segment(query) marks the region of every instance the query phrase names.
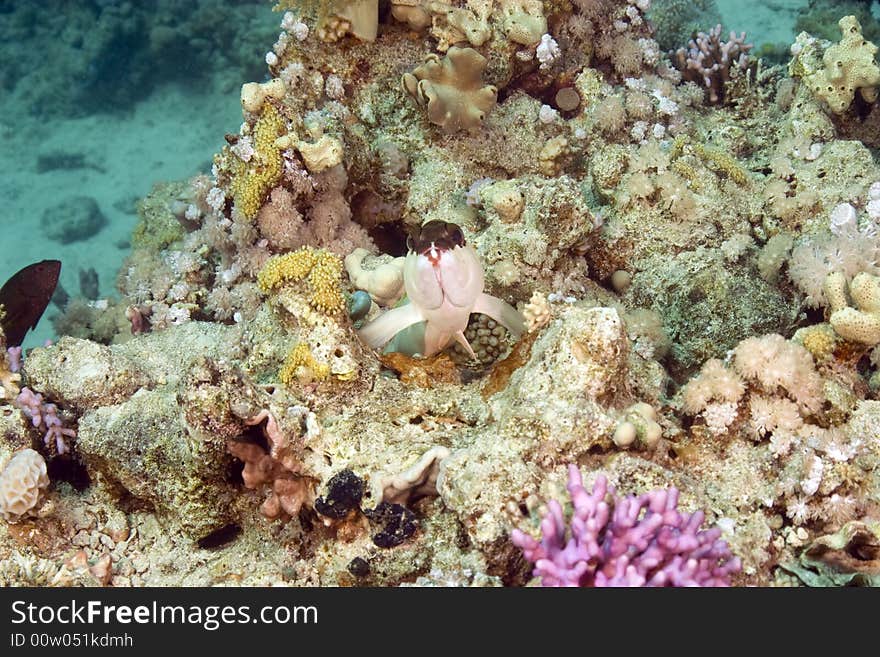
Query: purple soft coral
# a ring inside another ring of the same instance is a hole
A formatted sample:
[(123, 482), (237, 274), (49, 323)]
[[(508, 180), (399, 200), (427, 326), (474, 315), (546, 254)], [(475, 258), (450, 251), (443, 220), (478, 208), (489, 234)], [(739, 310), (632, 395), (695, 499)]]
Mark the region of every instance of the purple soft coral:
[(26, 387), (21, 389), (20, 393), (15, 400), (16, 405), (20, 408), (31, 421), (33, 427), (45, 430), (44, 443), (48, 448), (54, 443), (58, 454), (65, 454), (69, 449), (65, 439), (77, 437), (75, 430), (64, 427), (61, 420), (57, 415), (57, 408), (55, 404), (45, 402), (42, 395)]
[(550, 500), (548, 512), (541, 523), (542, 535), (540, 542), (522, 531), (513, 530), (512, 540), (535, 565), (534, 574), (546, 586), (728, 586), (730, 574), (740, 571), (741, 561), (732, 556), (726, 542), (719, 540), (721, 529), (699, 530), (705, 515), (700, 511), (686, 515), (677, 510), (679, 491), (675, 488), (656, 490), (640, 496), (617, 497), (604, 476), (597, 477), (591, 493), (584, 488), (579, 468), (570, 465), (568, 488), (574, 509), (568, 534), (561, 504)]

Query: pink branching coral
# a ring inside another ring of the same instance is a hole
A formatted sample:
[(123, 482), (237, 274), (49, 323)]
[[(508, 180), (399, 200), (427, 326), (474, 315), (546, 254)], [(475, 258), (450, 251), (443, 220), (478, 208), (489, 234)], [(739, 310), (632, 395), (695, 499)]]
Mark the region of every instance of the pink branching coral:
[(745, 32), (738, 37), (731, 31), (728, 41), (721, 41), (721, 24), (707, 32), (699, 32), (694, 39), (689, 40), (687, 49), (681, 47), (673, 55), (673, 61), (685, 80), (691, 81), (705, 88), (708, 101), (713, 104), (723, 103), (725, 83), (731, 79), (731, 68), (737, 67), (744, 69), (748, 64), (748, 51), (754, 46), (745, 43)]
[(33, 392), (30, 388), (24, 387), (15, 399), (15, 403), (31, 421), (33, 427), (45, 431), (44, 438), (44, 444), (48, 449), (54, 444), (58, 454), (64, 454), (70, 450), (65, 439), (76, 437), (76, 431), (63, 426), (61, 419), (57, 415), (57, 408), (55, 404), (45, 402), (42, 394)]
[(727, 543), (719, 539), (721, 529), (700, 530), (704, 517), (702, 510), (686, 515), (677, 510), (679, 492), (676, 488), (662, 489), (638, 496), (618, 497), (603, 475), (597, 478), (590, 493), (584, 488), (580, 471), (575, 465), (569, 465), (568, 489), (574, 509), (570, 524), (566, 525), (562, 507), (557, 500), (549, 501), (548, 512), (541, 523), (542, 535), (540, 542), (519, 529), (512, 532), (512, 542), (522, 549), (525, 557), (535, 564), (534, 575), (541, 578), (542, 586), (729, 586), (729, 576), (741, 569), (740, 559), (731, 555)]

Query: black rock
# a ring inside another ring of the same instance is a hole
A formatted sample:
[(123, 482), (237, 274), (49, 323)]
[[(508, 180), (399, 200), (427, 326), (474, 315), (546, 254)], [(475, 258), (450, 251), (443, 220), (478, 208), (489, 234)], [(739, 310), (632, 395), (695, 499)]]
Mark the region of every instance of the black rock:
[(329, 518), (338, 519), (344, 518), (352, 509), (358, 509), (365, 490), (365, 482), (350, 470), (346, 469), (341, 471), (332, 477), (327, 484), (328, 490), (327, 495), (316, 500), (314, 507), (317, 512)]
[(370, 523), (379, 530), (372, 536), (373, 543), (379, 547), (386, 548), (398, 546), (414, 534), (418, 526), (415, 514), (401, 505), (381, 502), (374, 509), (363, 511), (370, 521)]
[(361, 557), (356, 557), (347, 565), (347, 570), (354, 576), (358, 578), (362, 578), (366, 576), (370, 573), (370, 567), (368, 562)]
[(41, 220), (41, 227), (47, 238), (65, 244), (91, 238), (96, 234), (108, 223), (94, 198), (85, 196), (75, 196), (67, 199), (45, 210)]

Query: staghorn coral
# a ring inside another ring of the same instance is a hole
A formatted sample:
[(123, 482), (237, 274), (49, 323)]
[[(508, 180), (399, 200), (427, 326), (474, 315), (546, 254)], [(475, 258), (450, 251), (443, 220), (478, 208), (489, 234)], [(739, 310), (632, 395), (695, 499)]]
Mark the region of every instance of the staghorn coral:
[(15, 398), (19, 394), (20, 390), (21, 376), (19, 372), (21, 367), (21, 347), (12, 347), (5, 350), (5, 339), (0, 328), (0, 400), (10, 400)]
[(446, 132), (465, 130), (472, 131), (480, 127), (485, 116), (495, 104), (497, 99), (497, 88), (491, 85), (483, 85), (482, 74), (488, 63), (485, 57), (472, 48), (451, 47), (442, 59), (434, 54), (428, 55), (424, 64), (403, 75), (402, 84), (404, 89), (427, 113), (429, 121), (440, 126)]
[(47, 449), (56, 454), (64, 454), (70, 451), (68, 439), (76, 437), (76, 431), (64, 426), (62, 420), (58, 416), (58, 407), (53, 403), (44, 402), (44, 396), (40, 393), (36, 393), (28, 387), (23, 387), (14, 400), (14, 404), (20, 408), (31, 422), (33, 427), (43, 432), (43, 443)]
[(329, 315), (336, 314), (344, 308), (345, 303), (341, 288), (342, 261), (338, 257), (326, 250), (309, 247), (303, 247), (294, 252), (271, 258), (258, 275), (258, 283), (264, 293), (274, 292), (289, 284), (307, 280), (309, 290), (308, 301), (319, 312)]
[(738, 37), (732, 30), (727, 41), (722, 41), (721, 35), (722, 29), (719, 24), (707, 32), (700, 32), (688, 42), (687, 48), (680, 48), (673, 54), (673, 62), (682, 74), (683, 79), (693, 82), (704, 88), (706, 98), (710, 104), (722, 104), (725, 99), (725, 87), (737, 69), (744, 70), (749, 64), (748, 52), (753, 46), (745, 42), (745, 32)]

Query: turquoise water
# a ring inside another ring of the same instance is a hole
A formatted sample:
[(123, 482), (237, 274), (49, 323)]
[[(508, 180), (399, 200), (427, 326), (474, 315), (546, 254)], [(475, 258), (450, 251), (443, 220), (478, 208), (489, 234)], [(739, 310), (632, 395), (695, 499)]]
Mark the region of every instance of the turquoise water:
[[(0, 151), (0, 195), (3, 199), (3, 243), (0, 249), (0, 278), (4, 279), (29, 263), (48, 258), (63, 260), (61, 285), (72, 298), (80, 294), (79, 272), (94, 269), (99, 277), (99, 299), (115, 294), (117, 273), (127, 253), (130, 235), (136, 220), (135, 205), (157, 182), (182, 180), (210, 169), (212, 154), (221, 148), (224, 133), (237, 131), (242, 117), (237, 93), (242, 82), (264, 76), (263, 56), (277, 34), (278, 16), (267, 2), (251, 1), (238, 2), (157, 0), (150, 2), (0, 2), (0, 34), (5, 52), (0, 100), (0, 131), (5, 145)], [(56, 336), (48, 318), (59, 310), (52, 306), (24, 344), (32, 347)], [(61, 227), (62, 240), (47, 238)], [(73, 222), (85, 220), (86, 225), (75, 231)]]

